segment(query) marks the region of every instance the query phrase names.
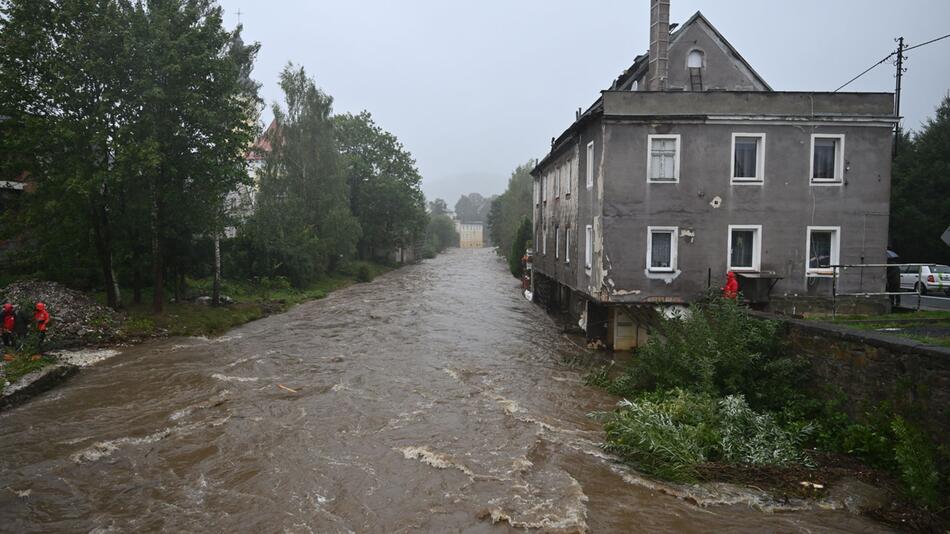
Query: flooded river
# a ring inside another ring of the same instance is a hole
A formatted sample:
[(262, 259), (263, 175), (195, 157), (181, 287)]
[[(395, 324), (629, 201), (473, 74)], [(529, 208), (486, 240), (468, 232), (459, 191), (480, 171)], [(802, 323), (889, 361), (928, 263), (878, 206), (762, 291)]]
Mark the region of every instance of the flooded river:
[(503, 263), (488, 250), (456, 250), (439, 257), (236, 329), (217, 339), (179, 338), (140, 345), (83, 371), (66, 384), (18, 408), (0, 413), (0, 532), (506, 532), (532, 527), (554, 532), (879, 531), (881, 527), (846, 512), (817, 509), (773, 511), (752, 492), (673, 487), (644, 480), (600, 451), (600, 429), (586, 414), (610, 408), (617, 400), (583, 384), (583, 370), (563, 364), (583, 354), (540, 309), (524, 300)]

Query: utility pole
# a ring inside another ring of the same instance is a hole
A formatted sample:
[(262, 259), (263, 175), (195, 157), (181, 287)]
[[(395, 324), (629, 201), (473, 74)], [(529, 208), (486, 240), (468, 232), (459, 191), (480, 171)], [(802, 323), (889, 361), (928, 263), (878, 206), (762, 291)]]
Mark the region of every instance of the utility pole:
[(895, 128), (894, 157), (896, 158), (901, 135), (900, 116), (901, 89), (902, 75), (904, 71), (903, 62), (904, 58), (903, 54), (904, 48), (904, 38), (900, 37), (897, 39), (898, 43), (896, 65), (895, 113), (898, 121)]

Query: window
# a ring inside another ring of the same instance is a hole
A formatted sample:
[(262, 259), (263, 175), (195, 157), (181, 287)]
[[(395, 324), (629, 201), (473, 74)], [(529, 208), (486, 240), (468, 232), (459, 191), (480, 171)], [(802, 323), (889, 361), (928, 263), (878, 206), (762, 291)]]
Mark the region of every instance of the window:
[(653, 272), (672, 272), (676, 270), (677, 260), (677, 241), (676, 236), (678, 232), (678, 227), (659, 227), (649, 226), (648, 231), (647, 254), (647, 270)]
[(554, 181), (554, 198), (560, 198), (561, 180), (561, 171), (562, 167), (560, 165), (555, 168)]
[(539, 203), (539, 196), (540, 178), (533, 180), (533, 191), (532, 189), (533, 197), (533, 201), (536, 207)]
[(560, 242), (560, 231), (559, 226), (555, 226), (555, 259), (559, 258)]
[(541, 198), (543, 202), (546, 202), (546, 188), (547, 176), (546, 174), (541, 176), (540, 189), (541, 194)]
[(567, 226), (565, 233), (565, 263), (568, 264), (570, 263), (571, 241), (571, 228)]
[(702, 68), (704, 65), (704, 53), (699, 50), (693, 50), (688, 54), (687, 61), (687, 68)]
[(731, 179), (733, 183), (761, 183), (764, 178), (764, 168), (765, 134), (756, 134), (734, 133), (732, 137), (732, 167)]
[(594, 159), (594, 142), (592, 141), (587, 144), (586, 159), (586, 185), (587, 189), (591, 189), (593, 185)]
[(570, 196), (572, 191), (573, 184), (574, 178), (574, 159), (572, 158), (567, 161), (566, 177), (565, 196)]
[(811, 276), (833, 275), (833, 270), (830, 266), (839, 264), (840, 227), (809, 226), (807, 230), (808, 234), (808, 254), (806, 268), (806, 275)]
[(761, 225), (729, 225), (728, 255), (728, 269), (736, 271), (760, 271), (761, 243)]
[(585, 268), (589, 271), (592, 265), (592, 247), (593, 245), (592, 240), (593, 236), (592, 231), (592, 225), (587, 225), (585, 229)]
[(680, 135), (648, 135), (647, 173), (648, 182), (679, 182), (679, 157)]
[(823, 184), (838, 185), (843, 182), (844, 166), (844, 135), (814, 134), (811, 137), (811, 166), (810, 181), (814, 184)]
[(543, 230), (542, 241), (542, 254), (546, 255), (547, 233), (547, 229), (546, 224)]

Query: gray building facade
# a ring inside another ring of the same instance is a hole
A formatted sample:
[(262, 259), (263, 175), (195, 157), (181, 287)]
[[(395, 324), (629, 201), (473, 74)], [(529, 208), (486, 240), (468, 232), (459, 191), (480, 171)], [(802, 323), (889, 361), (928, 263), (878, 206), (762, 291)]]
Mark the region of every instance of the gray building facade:
[(850, 270), (833, 281), (831, 265), (885, 262), (890, 192), (891, 152), (895, 120), (892, 93), (775, 92), (699, 12), (671, 34), (668, 29), (669, 0), (652, 0), (650, 53), (640, 57), (558, 138), (534, 170), (534, 269), (541, 296), (567, 307), (593, 335), (618, 348), (631, 348), (644, 338), (637, 309), (686, 304), (724, 284), (726, 271), (736, 271), (746, 283), (756, 277), (767, 277), (772, 296), (785, 298), (830, 296), (833, 282), (841, 292), (884, 291), (884, 270)]

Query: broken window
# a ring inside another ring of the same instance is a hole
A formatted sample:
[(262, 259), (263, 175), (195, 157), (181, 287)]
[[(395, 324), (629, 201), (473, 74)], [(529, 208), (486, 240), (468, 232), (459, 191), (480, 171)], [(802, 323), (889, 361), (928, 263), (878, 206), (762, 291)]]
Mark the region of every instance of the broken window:
[(676, 268), (677, 245), (676, 238), (677, 227), (648, 227), (647, 260), (648, 270), (655, 272), (673, 272)]
[(567, 226), (565, 233), (565, 263), (570, 263), (571, 237), (571, 228)]
[(585, 265), (586, 269), (590, 269), (592, 265), (592, 245), (593, 247), (592, 238), (593, 238), (591, 225), (587, 225), (585, 231)]
[(807, 264), (807, 271), (809, 275), (824, 274), (832, 274), (833, 270), (830, 267), (838, 264), (839, 238), (839, 227), (808, 227), (808, 244), (809, 246)]
[(679, 180), (679, 149), (680, 135), (650, 135), (648, 139), (648, 182), (674, 182)]
[(811, 178), (812, 182), (840, 182), (843, 177), (843, 151), (844, 135), (812, 135), (812, 171)]
[(764, 174), (764, 148), (765, 134), (733, 134), (733, 169), (732, 178), (734, 182), (761, 182)]
[(761, 226), (740, 226), (730, 225), (729, 230), (729, 263), (728, 268), (731, 270), (739, 270), (758, 271), (760, 262)]

